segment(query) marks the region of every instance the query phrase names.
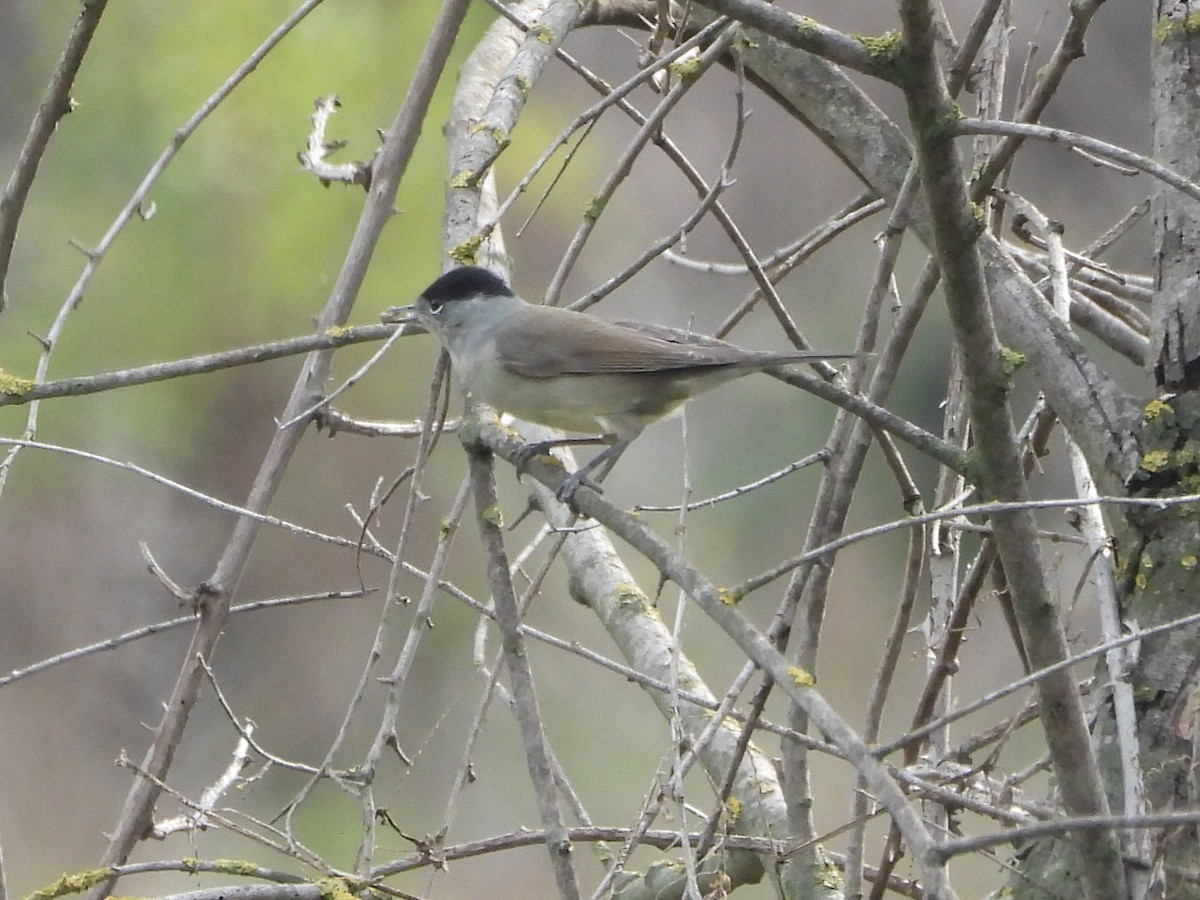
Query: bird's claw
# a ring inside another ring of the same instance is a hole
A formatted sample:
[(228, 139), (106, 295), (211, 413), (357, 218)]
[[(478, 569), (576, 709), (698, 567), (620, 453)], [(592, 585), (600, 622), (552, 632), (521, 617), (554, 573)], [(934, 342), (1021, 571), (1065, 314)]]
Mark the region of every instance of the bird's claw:
[(525, 472), (531, 461), (536, 457), (542, 455), (549, 455), (549, 450), (557, 445), (555, 441), (535, 441), (523, 444), (516, 452), (514, 463), (517, 477), (520, 478)]
[(574, 502), (574, 497), (580, 486), (585, 486), (599, 494), (602, 490), (599, 485), (587, 477), (586, 471), (582, 469), (571, 473), (566, 477), (555, 493), (556, 498), (576, 512), (580, 512)]
[[(556, 498), (578, 512), (573, 501), (574, 495), (580, 487), (585, 485), (598, 493), (602, 493), (600, 486), (587, 476), (589, 469), (586, 467), (568, 474), (555, 493)], [(530, 442), (523, 445), (516, 452), (514, 462), (517, 478), (521, 477), (535, 457), (543, 455), (550, 456), (549, 452), (552, 448), (563, 445), (561, 441), (548, 440)]]

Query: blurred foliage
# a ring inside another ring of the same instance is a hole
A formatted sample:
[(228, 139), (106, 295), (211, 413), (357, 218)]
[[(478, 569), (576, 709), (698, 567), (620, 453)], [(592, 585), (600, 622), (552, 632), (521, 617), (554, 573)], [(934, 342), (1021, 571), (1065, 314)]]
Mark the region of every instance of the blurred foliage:
[[(350, 139), (343, 158), (368, 159), (398, 107), (437, 5), (373, 3), (321, 6), (275, 49), (184, 146), (150, 194), (154, 216), (131, 221), (104, 260), (57, 347), (50, 375), (85, 374), (306, 333), (335, 279), (361, 207), (362, 194), (338, 185), (327, 189), (300, 172), (295, 153), (304, 146), (314, 98), (336, 92), (343, 96), (345, 113), (332, 121), (333, 136)], [(151, 2), (112, 5), (104, 20), (73, 92), (77, 109), (60, 124), (34, 187), (16, 250), (5, 326), (0, 331), (0, 357), (11, 371), (32, 373), (39, 347), (25, 333), (44, 333), (85, 262), (67, 241), (93, 246), (178, 129), (296, 5), (292, 3), (204, 4), (189, 8)], [(42, 415), (41, 437), (105, 450), (123, 443), (112, 435), (137, 433), (142, 462), (185, 456), (210, 428), (206, 415), (229, 415), (230, 391), (265, 390), (261, 401), (242, 396), (240, 403), (281, 404), (289, 364), (268, 368), (266, 380), (206, 376), (135, 390), (135, 402), (94, 398), (74, 406), (48, 404)], [(421, 141), (398, 205), (423, 212), (396, 216), (362, 297), (356, 321), (372, 321), (380, 308), (410, 295), (436, 273), (439, 221), (443, 160), (441, 137), (431, 128)], [(54, 59), (75, 6), (25, 8), (24, 29), (38, 47), (37, 63)], [(457, 54), (459, 60), (489, 20), (480, 9), (470, 18)], [(443, 120), (453, 85), (449, 78), (440, 87), (431, 122)], [(20, 129), (5, 134), (6, 164), (14, 160)], [(369, 405), (372, 392), (382, 400), (382, 383), (370, 381), (359, 396)], [(4, 426), (23, 420), (24, 411), (5, 411)]]
[[(344, 101), (344, 113), (333, 120), (332, 135), (350, 139), (344, 158), (368, 159), (377, 146), (376, 130), (390, 125), (437, 5), (373, 3), (321, 6), (262, 63), (186, 144), (150, 195), (154, 217), (130, 224), (100, 268), (55, 357), (55, 373), (139, 363), (147, 346), (164, 355), (182, 355), (305, 331), (333, 282), (361, 207), (361, 196), (343, 187), (324, 188), (299, 171), (295, 156), (305, 143), (314, 98), (336, 92)], [(44, 326), (84, 264), (67, 240), (94, 245), (178, 127), (186, 121), (294, 6), (290, 3), (206, 4), (185, 9), (152, 1), (113, 5), (105, 17), (74, 91), (77, 109), (61, 123), (33, 190), (9, 290), (11, 328), (4, 329), (2, 351), (14, 370), (30, 365), (37, 348), (19, 332)], [(440, 220), (427, 212), (440, 209), (444, 148), (432, 128), (424, 136), (398, 205), (423, 212), (398, 216), (389, 231), (389, 251), (376, 260), (363, 307), (365, 321), (396, 296), (408, 296), (435, 275)], [(39, 5), (24, 24), (46, 55), (64, 36), (70, 4), (62, 11)], [(485, 12), (475, 12), (459, 45), (459, 59), (488, 21)], [(441, 87), (431, 121), (443, 119), (453, 85), (448, 79)], [(14, 161), (20, 131), (5, 134), (6, 164)]]

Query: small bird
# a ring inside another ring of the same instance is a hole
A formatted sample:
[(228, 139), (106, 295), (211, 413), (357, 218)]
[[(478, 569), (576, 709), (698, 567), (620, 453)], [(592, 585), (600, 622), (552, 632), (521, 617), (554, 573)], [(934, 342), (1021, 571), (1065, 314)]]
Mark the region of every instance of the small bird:
[(582, 312), (530, 304), (515, 294), (502, 278), (484, 268), (469, 266), (451, 270), (428, 286), (413, 305), (388, 308), (381, 317), (386, 323), (415, 322), (437, 338), (449, 354), (458, 380), (470, 394), (498, 410), (531, 422), (593, 436), (528, 444), (521, 458), (525, 461), (555, 445), (601, 443), (609, 446), (564, 481), (556, 495), (568, 504), (582, 483), (598, 489), (587, 476), (601, 465), (613, 463), (648, 424), (671, 413), (692, 397), (754, 371), (790, 363), (852, 357), (858, 354), (805, 351), (777, 353), (747, 350), (712, 338), (694, 337), (664, 328), (613, 323)]

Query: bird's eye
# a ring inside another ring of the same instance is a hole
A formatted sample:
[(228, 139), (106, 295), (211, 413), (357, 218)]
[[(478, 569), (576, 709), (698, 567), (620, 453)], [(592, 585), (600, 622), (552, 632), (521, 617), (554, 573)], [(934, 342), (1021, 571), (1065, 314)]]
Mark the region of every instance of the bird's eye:
[(437, 315), (442, 311), (444, 304), (441, 299), (426, 300), (430, 313)]

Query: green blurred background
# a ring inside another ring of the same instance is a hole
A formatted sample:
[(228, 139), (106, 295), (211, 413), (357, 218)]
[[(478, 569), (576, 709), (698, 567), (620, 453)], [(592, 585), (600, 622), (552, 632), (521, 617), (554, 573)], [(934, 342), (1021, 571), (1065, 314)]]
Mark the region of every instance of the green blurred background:
[[(364, 199), (359, 190), (322, 186), (298, 170), (314, 98), (336, 92), (344, 104), (329, 133), (352, 141), (340, 158), (368, 159), (399, 106), (437, 5), (329, 0), (288, 37), (190, 140), (151, 193), (156, 215), (130, 223), (99, 268), (55, 353), (50, 377), (88, 374), (308, 333), (337, 275)], [(32, 375), (43, 335), (85, 264), (69, 241), (94, 245), (177, 129), (293, 8), (275, 0), (185, 4), (131, 0), (110, 5), (73, 93), (79, 107), (59, 124), (24, 214), (0, 324), (0, 369)], [(173, 579), (188, 586), (209, 576), (233, 518), (132, 474), (39, 451), (21, 453), (0, 502), (0, 673), (181, 612), (145, 570), (136, 543), (144, 539)], [(184, 628), (39, 674), (0, 691), (0, 832), (10, 891), (18, 895), (97, 861), (130, 779), (111, 762), (123, 748), (139, 759), (187, 644)], [(244, 498), (300, 363), (295, 359), (43, 405), (37, 438), (133, 462), (233, 504)], [(234, 618), (215, 665), (236, 712), (256, 720), (263, 743), (282, 755), (317, 764), (334, 736), (373, 639), (380, 601), (375, 597)], [(669, 744), (669, 731), (634, 687), (539, 646), (532, 653), (553, 742), (598, 823), (630, 824)], [(412, 836), (436, 831), (480, 685), (470, 657), (475, 616), (443, 599), (422, 648), (398, 730), (414, 769), (386, 768), (377, 799)], [(761, 253), (788, 242), (842, 208), (860, 189), (819, 143), (751, 90), (752, 115), (726, 203)], [(765, 378), (747, 379), (690, 406), (687, 461), (697, 496), (728, 490), (820, 448), (832, 411)], [(1047, 121), (1144, 150), (1147, 26), (1135, 4), (1108, 4)], [(351, 322), (372, 323), (383, 306), (408, 301), (439, 272), (445, 121), (453, 79), (445, 78)], [(832, 701), (857, 723), (897, 588), (902, 535), (842, 553), (828, 619), (820, 682)], [(412, 442), (314, 434), (305, 441), (271, 512), (313, 528), (356, 537), (347, 503), (362, 512), (378, 479), (389, 480), (412, 460)], [(688, 553), (716, 583), (733, 584), (797, 550), (818, 476), (812, 469), (688, 523)], [(514, 234), (549, 181), (544, 175), (505, 223), (519, 291), (536, 299), (591, 197), (634, 130), (610, 112), (529, 227)], [(7, 176), (78, 4), (8, 0), (0, 4), (0, 161)], [(612, 275), (693, 210), (695, 196), (652, 150), (606, 213), (566, 292), (573, 297)], [(874, 219), (817, 256), (785, 284), (784, 299), (815, 346), (849, 348), (874, 265)], [(1067, 224), (1071, 246), (1081, 246), (1147, 194), (1146, 183), (1099, 172), (1055, 149), (1033, 147), (1019, 162), (1013, 184)], [(474, 762), (479, 781), (468, 790), (451, 842), (537, 824), (516, 728), (507, 714), (494, 710)], [(750, 287), (748, 278), (709, 278), (660, 262), (604, 305), (602, 313), (710, 330)], [(237, 601), (357, 586), (355, 555), (265, 528)], [(422, 411), (435, 352), (430, 340), (406, 340), (338, 406), (350, 415), (412, 419)], [(557, 65), (538, 88), (498, 168), (503, 193), (593, 94)], [(656, 426), (623, 460), (608, 490), (622, 504), (675, 502), (681, 494), (679, 424)], [(669, 120), (668, 129), (710, 179), (717, 175), (732, 121), (731, 76), (716, 72)], [(437, 896), (534, 896), (550, 891), (542, 848), (454, 864)], [(891, 406), (936, 430), (949, 340), (939, 308), (925, 323)], [(209, 691), (194, 717), (170, 783), (193, 796), (225, 766), (235, 738)], [(349, 869), (362, 822), (351, 800), (323, 786), (298, 817), (303, 841)], [(464, 467), (456, 439), (446, 437), (433, 460), (412, 559), (422, 565)], [(571, 602), (557, 573), (529, 616), (535, 625), (611, 654), (611, 646), (589, 612)], [(613, 31), (574, 35), (566, 46), (614, 83), (634, 72), (638, 44)], [(139, 857), (231, 856), (288, 865), (224, 831), (140, 848)], [(686, 646), (718, 692), (742, 663), (731, 644), (693, 613)], [(1017, 673), (1015, 656), (1001, 638), (976, 641), (958, 689), (965, 697)], [(794, 6), (845, 31), (875, 33), (894, 26), (890, 3)], [(899, 497), (876, 459), (851, 522), (855, 527), (902, 516)], [(1052, 46), (1061, 27), (1061, 10), (1017, 3), (1017, 40)], [(452, 579), (484, 599), (487, 595), (473, 531), (467, 526), (455, 546)], [(820, 825), (835, 827), (846, 810), (844, 771), (818, 764)], [(273, 816), (304, 779), (273, 772), (243, 802), (259, 816)], [(736, 261), (723, 236), (707, 223), (687, 240), (692, 257)], [(167, 876), (123, 884), (126, 894), (182, 890), (207, 879)], [(1114, 264), (1144, 269), (1149, 230), (1142, 228), (1113, 254)], [(493, 18), (482, 4), (466, 20), (452, 71)], [(733, 335), (746, 346), (781, 346), (764, 316)], [(352, 765), (374, 729), (370, 711), (356, 723), (339, 765)], [(922, 662), (915, 637), (895, 694), (917, 690)], [(522, 510), (521, 491), (504, 465), (498, 471), (509, 520)], [(779, 585), (748, 602), (747, 613), (764, 622), (778, 601)], [(355, 371), (371, 350), (339, 352), (333, 383)], [(0, 434), (19, 436), (28, 411), (0, 409)], [(395, 537), (402, 504), (395, 499), (378, 524), (385, 545)], [(899, 275), (905, 293), (923, 258), (910, 241)], [(1080, 567), (1067, 550), (1053, 560), (1069, 590)], [(412, 851), (400, 836), (384, 834), (379, 859)], [(899, 94), (870, 84), (879, 103), (901, 118)], [(403, 641), (407, 612), (389, 630), (385, 661)], [(361, 559), (368, 586), (385, 584), (386, 568)], [(986, 605), (976, 626), (991, 636), (997, 613)], [(923, 490), (932, 491), (932, 468), (913, 458)], [(965, 27), (973, 8), (951, 4), (956, 27)], [(600, 870), (585, 847), (579, 850), (589, 880)], [(1048, 495), (1067, 490), (1051, 473), (1042, 480)], [(670, 622), (677, 597), (669, 587), (661, 599)], [(899, 728), (910, 713), (902, 703), (888, 721)], [(512, 535), (514, 549), (533, 533), (527, 523)], [(655, 575), (634, 566), (649, 592)], [(424, 875), (398, 886), (420, 892)], [(1133, 385), (1141, 374), (1114, 362)], [(668, 534), (674, 515), (653, 519)]]

